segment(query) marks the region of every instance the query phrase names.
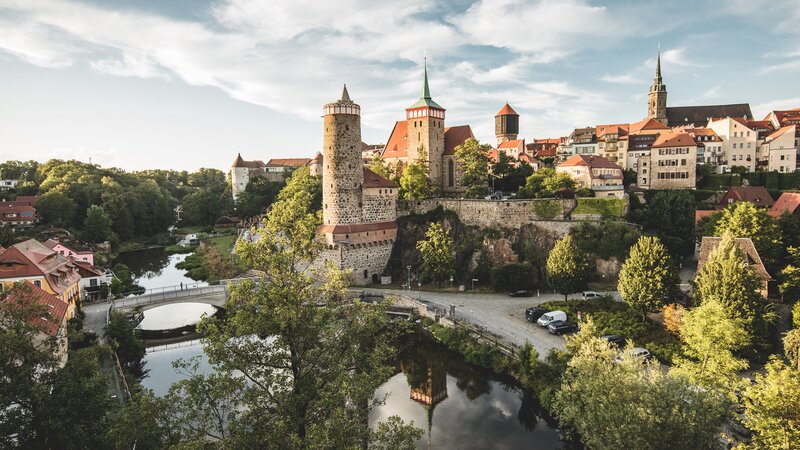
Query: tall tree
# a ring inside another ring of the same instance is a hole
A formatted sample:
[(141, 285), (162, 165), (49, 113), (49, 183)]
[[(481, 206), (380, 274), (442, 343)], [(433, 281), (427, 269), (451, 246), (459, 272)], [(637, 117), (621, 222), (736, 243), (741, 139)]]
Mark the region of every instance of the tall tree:
[(414, 162), (407, 165), (404, 169), (399, 181), (400, 187), (400, 196), (404, 199), (421, 199), (430, 197), (433, 192), (433, 187), (424, 166), (418, 162)]
[(735, 202), (723, 211), (714, 231), (714, 236), (721, 236), (726, 232), (732, 233), (735, 237), (744, 238), (751, 238), (767, 268), (776, 269), (782, 244), (781, 231), (775, 220), (767, 214), (766, 210), (757, 208), (751, 202)]
[(656, 193), (645, 208), (632, 211), (633, 220), (643, 225), (645, 231), (657, 235), (668, 249), (670, 254), (683, 256), (692, 254), (694, 250), (695, 213), (696, 207), (694, 195), (690, 190), (667, 190)]
[(673, 370), (677, 373), (685, 374), (692, 382), (709, 389), (721, 389), (730, 392), (732, 387), (742, 382), (738, 372), (747, 368), (747, 361), (734, 356), (735, 351), (748, 345), (750, 341), (749, 335), (742, 325), (741, 320), (733, 318), (717, 300), (711, 299), (684, 315), (680, 333), (683, 344), (683, 353), (688, 357), (679, 359)]
[(643, 364), (626, 350), (619, 362), (614, 361), (618, 354), (604, 340), (593, 338), (585, 340), (569, 363), (553, 408), (562, 424), (574, 428), (586, 446), (595, 449), (620, 449), (624, 448), (647, 449), (686, 448), (707, 449), (716, 448), (725, 412), (725, 403), (719, 394), (699, 390), (684, 378), (668, 375), (655, 363)]
[(85, 241), (96, 243), (108, 240), (112, 240), (113, 234), (111, 220), (102, 207), (98, 205), (92, 205), (87, 210), (83, 229)]
[(679, 279), (676, 268), (670, 257), (666, 248), (657, 237), (644, 236), (631, 248), (629, 256), (620, 269), (618, 288), (621, 296), (630, 306), (640, 312), (643, 321), (646, 320), (646, 314), (662, 307), (667, 304), (670, 297), (676, 292)]
[(567, 172), (557, 172), (551, 168), (542, 168), (531, 175), (527, 178), (525, 186), (519, 190), (520, 194), (526, 197), (537, 198), (542, 198), (553, 197), (557, 191), (568, 189), (576, 189), (577, 183)]
[(788, 259), (788, 264), (782, 270), (780, 274), (780, 283), (779, 288), (785, 302), (790, 302), (800, 300), (800, 247), (790, 247), (787, 249)]
[(387, 179), (393, 179), (393, 174), (391, 170), (384, 160), (380, 155), (376, 155), (367, 165), (366, 167), (373, 172)]
[(732, 233), (725, 233), (716, 249), (711, 252), (706, 263), (698, 273), (694, 281), (694, 298), (700, 303), (713, 299), (719, 301), (725, 308), (732, 318), (741, 320), (745, 329), (750, 330), (757, 342), (762, 344), (767, 334), (767, 325), (775, 317), (766, 301), (759, 293), (760, 284), (748, 262), (744, 253)]
[(431, 223), (426, 233), (426, 239), (417, 242), (416, 246), (421, 255), (422, 268), (422, 273), (434, 280), (440, 285), (447, 278), (454, 274), (455, 261), (453, 245), (453, 240), (449, 229), (444, 229), (440, 223)]
[(786, 333), (783, 339), (784, 352), (785, 352), (787, 358), (800, 374), (800, 328), (794, 328)]
[(491, 149), (491, 146), (487, 144), (480, 144), (479, 141), (473, 138), (469, 138), (461, 145), (455, 147), (455, 157), (462, 173), (462, 184), (466, 189), (466, 197), (479, 197), (487, 194), (488, 188), (488, 184), (489, 168), (488, 153)]
[(568, 294), (576, 292), (584, 286), (587, 275), (588, 265), (584, 257), (574, 243), (571, 235), (567, 234), (555, 244), (548, 257), (546, 267), (548, 279), (551, 286), (558, 292), (564, 295), (566, 301)]
[(755, 384), (747, 388), (744, 395), (745, 411), (745, 425), (753, 432), (752, 441), (748, 448), (761, 449), (773, 449), (786, 450), (800, 448), (800, 373), (788, 367), (774, 356), (766, 366), (766, 374), (755, 374)]
[(37, 209), (37, 213), (41, 216), (42, 221), (48, 224), (59, 226), (67, 226), (71, 224), (76, 211), (76, 205), (74, 201), (64, 193), (59, 191), (50, 191), (38, 197), (35, 205)]

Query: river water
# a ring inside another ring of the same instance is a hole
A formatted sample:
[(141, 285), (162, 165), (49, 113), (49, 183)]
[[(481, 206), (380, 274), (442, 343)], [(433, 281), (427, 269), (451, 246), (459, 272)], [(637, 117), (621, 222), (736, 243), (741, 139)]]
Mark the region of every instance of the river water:
[[(424, 435), (417, 443), (417, 448), (454, 449), (517, 449), (522, 448), (542, 450), (564, 448), (554, 423), (544, 412), (535, 400), (518, 388), (513, 381), (468, 364), (458, 355), (431, 341), (418, 340), (405, 348), (396, 361), (396, 372), (376, 393), (377, 398), (386, 398), (385, 403), (372, 411), (370, 422), (374, 424), (396, 415), (424, 430)], [(183, 378), (171, 367), (175, 359), (199, 357), (201, 373), (208, 373), (211, 369), (200, 344), (195, 341), (176, 344), (181, 346), (165, 349), (157, 347), (149, 349), (144, 361), (148, 374), (141, 383), (145, 388), (152, 389), (156, 395), (165, 395), (171, 384)], [(121, 255), (119, 261), (129, 266), (141, 285), (147, 289), (194, 282), (173, 265), (183, 260), (186, 255), (167, 255), (162, 251), (150, 249)], [(146, 311), (141, 327), (152, 330), (162, 327), (173, 328), (198, 322), (203, 313), (211, 314), (214, 308), (207, 305), (184, 303), (163, 306)]]

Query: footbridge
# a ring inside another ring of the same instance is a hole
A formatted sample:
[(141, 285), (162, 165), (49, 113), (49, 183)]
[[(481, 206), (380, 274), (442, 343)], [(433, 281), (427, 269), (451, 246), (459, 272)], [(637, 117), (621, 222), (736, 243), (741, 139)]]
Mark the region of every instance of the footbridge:
[(229, 296), (228, 291), (228, 283), (242, 281), (242, 279), (236, 280), (220, 280), (219, 285), (208, 285), (204, 283), (186, 284), (150, 289), (139, 295), (131, 295), (112, 300), (112, 309), (125, 313), (136, 311), (144, 311), (164, 305), (178, 303), (197, 303), (208, 304), (223, 308)]

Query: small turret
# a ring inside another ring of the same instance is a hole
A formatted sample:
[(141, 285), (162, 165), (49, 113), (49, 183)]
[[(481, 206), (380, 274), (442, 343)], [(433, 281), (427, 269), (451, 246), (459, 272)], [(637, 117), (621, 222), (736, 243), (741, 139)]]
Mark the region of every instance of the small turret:
[(506, 102), (504, 106), (499, 110), (495, 117), (495, 130), (498, 146), (504, 142), (517, 139), (519, 132), (519, 114)]

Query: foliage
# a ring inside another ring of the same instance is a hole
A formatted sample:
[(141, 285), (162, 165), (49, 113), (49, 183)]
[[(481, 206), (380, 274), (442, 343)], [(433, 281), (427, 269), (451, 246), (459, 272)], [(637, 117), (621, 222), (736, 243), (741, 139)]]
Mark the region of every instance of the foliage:
[(576, 246), (571, 235), (567, 234), (555, 244), (548, 257), (546, 267), (548, 279), (551, 286), (558, 292), (564, 295), (566, 301), (567, 295), (576, 292), (584, 286), (588, 269), (588, 265), (579, 249)]
[(433, 194), (433, 187), (423, 164), (416, 162), (407, 164), (399, 181), (400, 187), (400, 197), (408, 200), (415, 199), (421, 199), (429, 197)]
[(800, 302), (796, 302), (793, 307), (792, 310), (792, 315), (793, 327), (798, 328), (800, 328)]
[[(278, 195), (278, 201), (288, 201), (294, 198), (298, 198), (303, 197), (303, 203), (308, 202), (308, 208), (310, 212), (320, 211), (322, 207), (322, 177), (311, 175), (309, 167), (303, 167), (293, 171), (291, 177), (287, 180), (286, 184), (281, 190)], [(303, 193), (308, 193), (308, 199), (306, 199)]]
[(5, 222), (0, 229), (0, 246), (7, 248), (11, 246), (14, 242), (13, 230), (10, 222)]
[(544, 200), (531, 201), (531, 207), (536, 216), (544, 220), (551, 220), (561, 215), (563, 211), (562, 201), (549, 198)]
[(519, 290), (532, 288), (534, 277), (532, 277), (533, 269), (530, 263), (525, 262), (521, 263), (512, 263), (497, 267), (492, 268), (490, 272), (490, 278), (492, 286), (496, 291), (507, 292), (513, 292)]
[(578, 352), (570, 361), (560, 389), (556, 396), (554, 409), (561, 423), (576, 430), (587, 447), (597, 449), (614, 449), (627, 448), (646, 449), (685, 448), (708, 449), (717, 447), (725, 409), (724, 400), (713, 393), (698, 390), (685, 379), (665, 374), (656, 363), (644, 364), (633, 357), (629, 351), (624, 352), (621, 361), (615, 362), (616, 353), (607, 342), (599, 339), (590, 339), (582, 343)]
[(572, 228), (571, 233), (578, 248), (586, 254), (592, 254), (598, 258), (607, 259), (614, 257), (623, 262), (632, 247), (642, 235), (635, 226), (620, 221), (604, 220), (600, 222), (585, 221)]
[(461, 145), (455, 147), (455, 158), (459, 166), (462, 173), (461, 185), (467, 188), (465, 194), (468, 197), (480, 197), (487, 194), (488, 189), (487, 181), (489, 176), (488, 167), (488, 153), (491, 149), (491, 146), (487, 144), (480, 144), (479, 141), (473, 138), (469, 138)]
[(524, 163), (514, 164), (513, 159), (504, 152), (499, 152), (497, 161), (493, 163), (491, 172), (494, 179), (494, 190), (499, 190), (509, 192), (514, 192), (519, 190), (526, 183), (526, 179), (533, 174), (534, 170), (529, 164)]
[(775, 268), (779, 257), (782, 243), (781, 238), (781, 231), (774, 219), (770, 217), (764, 209), (759, 209), (749, 202), (736, 202), (724, 209), (714, 230), (714, 236), (721, 236), (727, 231), (739, 238), (751, 238), (760, 256), (767, 267)]
[(614, 198), (577, 198), (577, 208), (571, 213), (576, 214), (588, 214), (599, 215), (603, 218), (617, 218), (621, 217), (627, 200)]
[(248, 182), (244, 192), (242, 192), (236, 197), (235, 206), (236, 214), (241, 218), (246, 218), (256, 216), (264, 213), (269, 206), (276, 200), (277, 196), (284, 184), (280, 182), (267, 181), (264, 177), (256, 177)]
[(389, 166), (385, 163), (384, 159), (380, 155), (376, 155), (366, 166), (366, 168), (386, 179), (392, 179), (393, 175), (392, 171)]
[(781, 449), (786, 450), (800, 447), (800, 373), (787, 366), (774, 356), (766, 366), (766, 374), (755, 374), (755, 384), (747, 388), (744, 393), (745, 415), (745, 425), (753, 432), (752, 441), (748, 448), (759, 449)]
[(747, 362), (733, 355), (735, 351), (749, 344), (749, 336), (739, 319), (732, 318), (719, 301), (712, 299), (686, 313), (680, 332), (686, 358), (680, 358), (673, 369), (677, 373), (684, 374), (695, 384), (710, 389), (728, 390), (741, 382), (738, 372), (748, 367)]
[(112, 221), (100, 205), (91, 205), (86, 212), (86, 217), (84, 221), (84, 240), (95, 243), (110, 240), (115, 240), (115, 235), (112, 230)]
[(454, 270), (455, 260), (453, 252), (453, 240), (449, 228), (445, 229), (438, 223), (432, 223), (426, 232), (426, 239), (422, 241), (417, 242), (416, 247), (420, 252), (422, 265), (421, 269), (423, 274), (433, 280), (440, 283), (454, 274)]
[[(779, 288), (784, 301), (790, 302), (800, 300), (800, 247), (790, 247), (787, 249), (788, 259), (788, 264), (784, 267), (780, 273), (780, 283)], [(796, 320), (800, 320), (800, 310), (795, 314)]]
[(135, 283), (135, 278), (128, 267), (125, 264), (117, 263), (112, 268), (113, 277), (110, 286), (111, 293), (115, 295), (120, 294), (128, 294), (145, 290), (136, 284)]
[(557, 191), (568, 189), (574, 190), (577, 186), (577, 182), (566, 172), (557, 172), (553, 169), (549, 168), (542, 168), (531, 175), (527, 178), (525, 186), (519, 189), (519, 193), (521, 197), (536, 198), (546, 198), (553, 197)]
[(502, 373), (510, 370), (513, 362), (496, 348), (490, 345), (478, 341), (472, 338), (468, 329), (464, 327), (445, 327), (435, 324), (430, 327), (433, 332), (439, 341), (449, 349), (462, 355), (466, 362), (494, 370), (495, 372)]
[[(188, 271), (186, 275), (195, 280), (199, 280), (211, 282), (215, 282), (225, 279), (231, 279), (243, 271), (243, 269), (232, 263), (229, 258), (224, 257), (221, 253), (218, 247), (203, 242), (197, 248), (194, 254), (188, 256), (181, 262), (176, 265), (176, 268)], [(229, 252), (230, 248), (225, 251)]]
[(684, 316), (687, 310), (682, 305), (678, 304), (667, 304), (662, 309), (665, 329), (671, 333), (678, 335), (684, 320)]
[(646, 314), (664, 306), (677, 289), (678, 279), (677, 271), (665, 247), (657, 237), (642, 236), (631, 249), (630, 254), (620, 270), (618, 287), (620, 294), (624, 300), (640, 313), (643, 321), (646, 319)]
[(33, 160), (25, 161), (21, 161), (7, 160), (0, 164), (0, 179), (5, 179), (34, 182), (36, 178), (37, 170), (39, 163)]
[(71, 224), (76, 211), (76, 203), (64, 193), (59, 191), (54, 190), (46, 193), (38, 197), (35, 205), (39, 216), (43, 223), (59, 226), (63, 226)]
[(117, 311), (113, 311), (106, 329), (106, 333), (110, 341), (120, 360), (120, 363), (126, 371), (138, 378), (143, 376), (146, 372), (144, 369), (143, 359), (146, 353), (146, 348), (144, 343), (138, 336), (135, 328), (125, 315)]
[(629, 215), (631, 221), (641, 224), (646, 233), (658, 236), (672, 255), (679, 255), (683, 256), (690, 255), (694, 252), (695, 215), (696, 205), (692, 191), (686, 190), (668, 190), (666, 191), (658, 191), (649, 201), (645, 208), (633, 209)]
[(787, 358), (790, 362), (797, 370), (800, 374), (800, 328), (794, 328), (786, 333), (783, 339), (784, 352), (785, 352)]
[(181, 205), (183, 208), (183, 213), (181, 219), (181, 224), (192, 225), (205, 225), (212, 226), (218, 218), (230, 209), (230, 194), (225, 190), (218, 190), (202, 189), (191, 193), (182, 198)]
[(694, 299), (700, 303), (715, 299), (721, 303), (732, 318), (741, 320), (745, 329), (752, 333), (756, 344), (762, 344), (767, 335), (767, 325), (774, 317), (770, 310), (766, 301), (759, 293), (760, 285), (742, 250), (731, 233), (725, 233), (719, 245), (710, 254), (706, 263), (698, 273), (694, 281)]

